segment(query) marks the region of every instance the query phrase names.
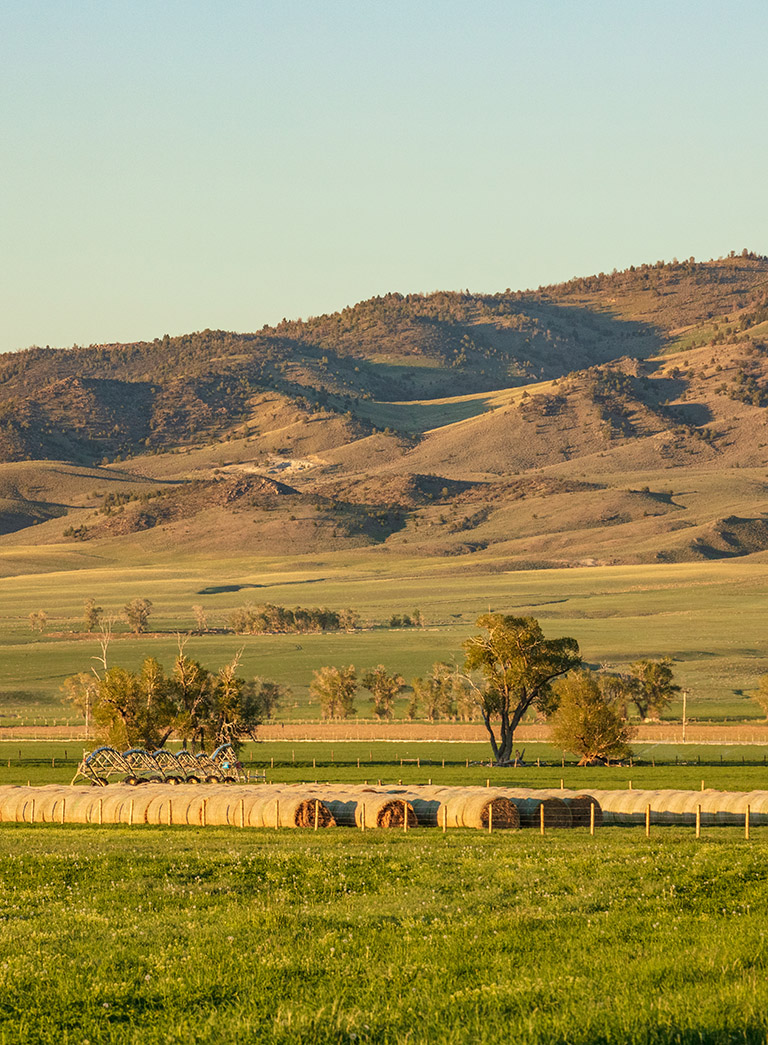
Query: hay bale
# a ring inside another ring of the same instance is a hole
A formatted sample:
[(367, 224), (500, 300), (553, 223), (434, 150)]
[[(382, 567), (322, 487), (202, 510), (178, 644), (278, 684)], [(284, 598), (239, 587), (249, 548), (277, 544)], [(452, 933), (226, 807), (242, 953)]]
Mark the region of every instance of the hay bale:
[(531, 796), (505, 790), (505, 794), (516, 805), (520, 818), (521, 828), (536, 828), (540, 827), (543, 808), (544, 828), (568, 828), (572, 826), (572, 816), (567, 804), (560, 797), (546, 796)]
[(385, 829), (403, 827), (407, 815), (409, 827), (418, 827), (418, 821), (415, 813), (407, 798), (399, 798), (385, 792), (379, 793), (372, 789), (359, 788), (355, 789), (335, 790), (330, 793), (323, 791), (323, 799), (335, 822), (340, 825), (362, 827), (364, 818), (365, 828), (375, 827)]

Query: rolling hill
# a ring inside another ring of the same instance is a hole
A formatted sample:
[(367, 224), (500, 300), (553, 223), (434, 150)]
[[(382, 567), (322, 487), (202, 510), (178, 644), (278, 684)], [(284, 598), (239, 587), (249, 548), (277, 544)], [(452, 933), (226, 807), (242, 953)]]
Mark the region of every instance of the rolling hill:
[(768, 259), (746, 251), (708, 262), (661, 262), (524, 292), (384, 295), (331, 315), (287, 322), (244, 335), (212, 330), (140, 344), (33, 348), (0, 356), (0, 547), (38, 546), (135, 549), (142, 558), (173, 550), (287, 555), (370, 547), (372, 554), (458, 556), (499, 569), (643, 562), (674, 562), (768, 554)]

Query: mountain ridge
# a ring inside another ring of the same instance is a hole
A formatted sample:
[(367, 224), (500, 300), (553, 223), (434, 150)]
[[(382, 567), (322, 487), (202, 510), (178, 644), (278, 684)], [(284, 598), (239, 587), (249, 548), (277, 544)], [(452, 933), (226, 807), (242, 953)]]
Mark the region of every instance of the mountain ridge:
[[(763, 474), (768, 465), (768, 258), (744, 251), (716, 261), (657, 263), (526, 292), (384, 295), (326, 316), (282, 323), (249, 335), (210, 331), (134, 344), (65, 349), (35, 348), (0, 356), (0, 545), (39, 544), (140, 542), (150, 555), (167, 546), (297, 554), (356, 547), (400, 555), (466, 555), (523, 565), (679, 561), (767, 552)], [(675, 508), (665, 490), (668, 476), (696, 476), (697, 490)]]

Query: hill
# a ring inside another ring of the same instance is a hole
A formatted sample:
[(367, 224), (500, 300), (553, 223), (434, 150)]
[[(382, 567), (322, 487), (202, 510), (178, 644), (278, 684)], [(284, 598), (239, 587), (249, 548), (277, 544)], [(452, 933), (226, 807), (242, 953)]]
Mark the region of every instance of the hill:
[(400, 555), (464, 555), (505, 568), (594, 563), (676, 561), (763, 554), (768, 550), (765, 473), (768, 461), (768, 258), (745, 252), (709, 262), (661, 262), (524, 292), (385, 295), (326, 316), (288, 322), (250, 334), (209, 331), (144, 343), (51, 349), (37, 347), (0, 357), (0, 546), (34, 543), (108, 548), (128, 542), (148, 556), (167, 549), (247, 551), (283, 555), (357, 547)]

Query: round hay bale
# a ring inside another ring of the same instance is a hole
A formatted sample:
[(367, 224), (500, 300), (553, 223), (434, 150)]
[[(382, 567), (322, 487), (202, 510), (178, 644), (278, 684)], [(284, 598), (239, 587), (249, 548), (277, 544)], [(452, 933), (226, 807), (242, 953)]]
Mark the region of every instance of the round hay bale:
[(517, 807), (520, 818), (520, 823), (523, 828), (536, 828), (540, 826), (543, 808), (544, 822), (545, 828), (566, 828), (572, 826), (572, 819), (570, 810), (564, 801), (558, 798), (551, 797), (531, 798), (512, 795), (511, 800)]
[(488, 795), (487, 790), (485, 794), (469, 794), (461, 807), (461, 816), (462, 826), (470, 828), (483, 829), (488, 829), (491, 807), (493, 811), (492, 829), (519, 829), (521, 825), (521, 819), (518, 807), (513, 800), (505, 796)]
[(599, 803), (593, 796), (579, 793), (572, 796), (568, 796), (563, 799), (570, 810), (572, 821), (572, 826), (576, 827), (583, 826), (589, 827), (591, 822), (591, 808), (594, 808), (594, 823), (596, 828), (603, 825), (603, 816), (602, 809)]

